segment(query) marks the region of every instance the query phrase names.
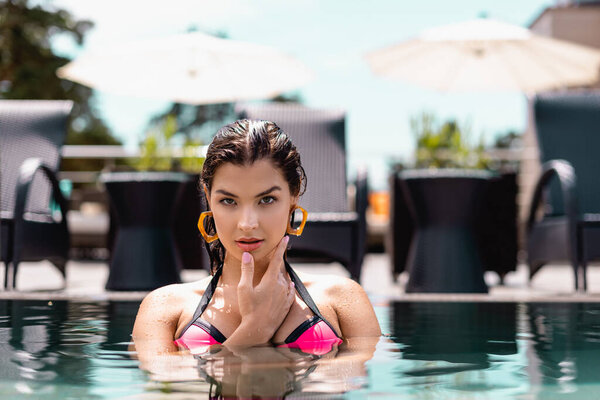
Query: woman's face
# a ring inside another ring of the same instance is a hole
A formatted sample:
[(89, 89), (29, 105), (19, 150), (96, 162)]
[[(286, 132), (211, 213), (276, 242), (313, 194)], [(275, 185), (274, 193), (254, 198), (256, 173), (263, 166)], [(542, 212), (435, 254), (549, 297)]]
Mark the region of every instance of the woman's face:
[(226, 250), (228, 256), (240, 260), (243, 252), (249, 252), (253, 255), (255, 263), (268, 260), (281, 239), (285, 234), (291, 209), (298, 199), (291, 195), (288, 184), (280, 170), (269, 160), (256, 160), (253, 164), (243, 166), (226, 163), (220, 166), (214, 174), (209, 200), (219, 238)]

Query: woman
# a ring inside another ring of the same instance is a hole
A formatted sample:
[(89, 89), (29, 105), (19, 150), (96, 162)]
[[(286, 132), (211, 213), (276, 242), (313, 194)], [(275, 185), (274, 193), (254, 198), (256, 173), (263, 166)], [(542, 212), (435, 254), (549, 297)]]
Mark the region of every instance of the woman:
[(381, 333), (374, 311), (363, 289), (355, 282), (346, 278), (303, 275), (298, 277), (284, 259), (289, 234), (300, 234), (305, 220), (297, 230), (291, 227), (290, 220), (296, 209), (305, 184), (305, 177), (298, 152), (284, 132), (272, 122), (241, 120), (220, 129), (209, 146), (201, 177), (201, 181), (210, 211), (200, 216), (199, 227), (208, 244), (213, 276), (196, 282), (166, 286), (150, 293), (141, 304), (134, 327), (133, 336), (138, 352), (143, 351), (151, 341), (153, 352), (172, 351), (185, 347), (194, 352), (204, 351), (207, 345), (220, 343), (232, 350), (268, 344), (286, 347), (296, 347), (313, 354), (324, 354), (344, 339), (363, 337), (379, 337)]

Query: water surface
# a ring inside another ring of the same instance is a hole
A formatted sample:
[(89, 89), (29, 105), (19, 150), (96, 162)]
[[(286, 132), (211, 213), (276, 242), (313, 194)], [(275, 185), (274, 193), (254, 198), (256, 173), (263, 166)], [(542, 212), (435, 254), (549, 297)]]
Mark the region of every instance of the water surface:
[(253, 349), (236, 355), (219, 348), (201, 356), (175, 355), (159, 366), (162, 371), (149, 372), (141, 368), (131, 344), (130, 334), (139, 302), (84, 302), (0, 300), (0, 398), (74, 399), (139, 398), (199, 398), (241, 395), (249, 397), (324, 398), (485, 399), (599, 399), (600, 392), (600, 303), (544, 303), (384, 302), (375, 309), (385, 335), (371, 349), (368, 343), (345, 343), (322, 357), (287, 350)]

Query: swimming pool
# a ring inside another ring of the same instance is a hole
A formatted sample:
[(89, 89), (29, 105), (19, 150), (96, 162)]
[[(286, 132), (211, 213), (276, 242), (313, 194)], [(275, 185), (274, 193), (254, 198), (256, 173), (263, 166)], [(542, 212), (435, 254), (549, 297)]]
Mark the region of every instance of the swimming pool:
[(268, 397), (315, 398), (492, 399), (563, 399), (600, 399), (600, 303), (398, 302), (383, 302), (375, 308), (385, 336), (376, 343), (372, 356), (364, 357), (365, 352), (343, 346), (322, 358), (299, 353), (272, 353), (272, 349), (245, 354), (227, 355), (217, 352), (196, 358), (178, 358), (169, 379), (160, 379), (139, 368), (139, 363), (130, 347), (130, 333), (139, 302), (103, 302), (93, 303), (60, 301), (0, 300), (0, 398), (76, 399), (131, 398), (202, 398), (242, 394)]

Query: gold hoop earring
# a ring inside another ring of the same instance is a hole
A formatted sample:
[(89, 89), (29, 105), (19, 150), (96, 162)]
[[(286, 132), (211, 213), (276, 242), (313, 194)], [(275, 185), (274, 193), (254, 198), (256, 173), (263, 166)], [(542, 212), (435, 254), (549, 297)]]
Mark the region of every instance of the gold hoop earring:
[(201, 234), (207, 243), (210, 243), (218, 239), (218, 235), (216, 232), (215, 234), (211, 236), (205, 231), (204, 224), (204, 219), (207, 217), (213, 217), (213, 215), (212, 211), (204, 211), (206, 212), (202, 212), (199, 218), (198, 223), (198, 228)]
[(308, 215), (307, 211), (303, 208), (299, 206), (297, 206), (291, 211), (292, 215), (294, 211), (298, 209), (301, 210), (301, 211), (303, 215), (302, 220), (298, 228), (294, 229), (292, 228), (291, 223), (291, 217), (288, 223), (288, 226), (286, 230), (287, 233), (292, 235), (299, 236), (301, 235), (305, 226), (307, 219), (307, 215)]

